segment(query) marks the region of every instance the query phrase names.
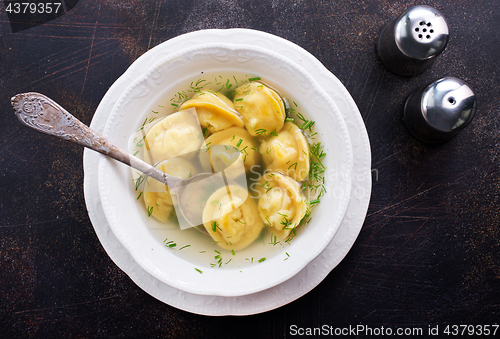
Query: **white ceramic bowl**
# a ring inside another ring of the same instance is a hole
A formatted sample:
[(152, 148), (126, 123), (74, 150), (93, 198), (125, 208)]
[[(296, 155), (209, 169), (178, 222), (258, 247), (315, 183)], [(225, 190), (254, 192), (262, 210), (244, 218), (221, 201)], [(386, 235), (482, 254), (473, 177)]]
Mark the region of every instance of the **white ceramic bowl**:
[[(197, 230), (176, 231), (173, 239), (179, 246), (167, 249), (162, 241), (162, 225), (147, 217), (144, 206), (137, 200), (131, 169), (108, 158), (102, 158), (99, 164), (98, 178), (99, 192), (106, 217), (112, 230), (120, 242), (146, 272), (160, 281), (185, 292), (203, 295), (226, 296), (238, 296), (258, 292), (275, 286), (291, 278), (323, 251), (338, 230), (347, 208), (350, 195), (353, 157), (348, 132), (340, 113), (333, 101), (305, 70), (293, 62), (270, 51), (249, 45), (207, 44), (184, 49), (159, 61), (128, 87), (117, 101), (107, 122), (103, 134), (122, 148), (127, 149), (128, 139), (162, 101), (169, 108), (169, 99), (179, 89), (192, 81), (216, 74), (244, 74), (261, 77), (263, 81), (280, 90), (281, 94), (297, 103), (304, 113), (315, 122), (314, 129), (318, 132), (317, 139), (324, 144), (327, 155), (322, 161), (326, 165), (325, 182), (327, 193), (313, 210), (311, 222), (303, 228), (292, 242), (266, 256), (266, 254), (236, 253), (246, 258), (240, 260), (241, 265), (224, 265), (220, 267), (211, 267), (210, 263), (214, 263), (214, 246), (209, 248), (203, 253), (184, 254), (180, 248), (189, 243), (191, 237), (197, 237)], [(224, 260), (235, 259), (226, 253)], [(266, 260), (259, 263), (259, 259), (264, 256)]]

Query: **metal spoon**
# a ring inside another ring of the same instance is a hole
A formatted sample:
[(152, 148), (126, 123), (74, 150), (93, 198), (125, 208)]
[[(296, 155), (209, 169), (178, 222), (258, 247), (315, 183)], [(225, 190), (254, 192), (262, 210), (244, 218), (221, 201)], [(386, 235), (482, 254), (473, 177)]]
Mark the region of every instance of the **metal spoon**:
[[(200, 194), (192, 194), (186, 187), (191, 183), (211, 177), (213, 173), (200, 173), (188, 179), (183, 179), (169, 175), (123, 150), (82, 123), (53, 100), (44, 95), (33, 92), (18, 94), (11, 98), (11, 103), (16, 115), (21, 123), (40, 132), (58, 137), (86, 147), (105, 155), (134, 168), (168, 186), (179, 199), (179, 206), (184, 217), (193, 227), (199, 225), (199, 214), (200, 208), (204, 203)], [(186, 193), (186, 201), (182, 200), (183, 193)], [(201, 201), (196, 201), (197, 197)]]

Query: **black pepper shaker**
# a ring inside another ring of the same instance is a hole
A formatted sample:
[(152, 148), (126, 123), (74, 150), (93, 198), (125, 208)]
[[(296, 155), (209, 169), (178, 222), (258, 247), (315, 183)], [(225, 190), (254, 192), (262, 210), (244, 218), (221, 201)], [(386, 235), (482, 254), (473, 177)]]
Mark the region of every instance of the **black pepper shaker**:
[(385, 26), (381, 31), (377, 45), (377, 51), (385, 67), (390, 71), (398, 75), (405, 76), (412, 76), (420, 73), (428, 69), (445, 48), (449, 39), (449, 32), (447, 23), (442, 14), (434, 8), (429, 6), (414, 6), (404, 12)]

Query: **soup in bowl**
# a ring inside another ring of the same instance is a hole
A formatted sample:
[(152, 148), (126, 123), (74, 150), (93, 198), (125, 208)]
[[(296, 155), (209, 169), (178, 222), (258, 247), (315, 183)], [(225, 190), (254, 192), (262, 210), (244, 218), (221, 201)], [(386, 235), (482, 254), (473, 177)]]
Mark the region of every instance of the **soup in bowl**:
[(220, 177), (220, 185), (209, 190), (199, 188), (200, 196), (192, 196), (199, 206), (199, 225), (186, 224), (179, 209), (177, 196), (162, 184), (110, 159), (102, 158), (99, 164), (98, 185), (103, 208), (111, 229), (136, 262), (156, 279), (185, 292), (204, 295), (235, 296), (255, 293), (277, 285), (299, 272), (327, 246), (340, 226), (349, 202), (352, 170), (352, 152), (347, 129), (338, 108), (325, 92), (303, 68), (278, 54), (254, 46), (221, 44), (207, 44), (181, 50), (159, 61), (128, 87), (117, 101), (102, 133), (119, 146), (170, 174), (185, 179), (202, 172), (210, 172), (214, 178)]

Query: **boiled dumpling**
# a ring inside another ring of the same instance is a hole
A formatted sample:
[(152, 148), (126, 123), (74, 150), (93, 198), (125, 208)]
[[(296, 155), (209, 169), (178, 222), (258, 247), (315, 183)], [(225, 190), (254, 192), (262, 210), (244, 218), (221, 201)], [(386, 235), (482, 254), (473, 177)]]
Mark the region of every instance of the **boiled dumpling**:
[[(247, 246), (253, 242), (259, 235), (263, 227), (263, 222), (259, 214), (256, 203), (251, 196), (248, 195), (247, 189), (233, 185), (220, 188), (211, 195), (207, 201), (203, 214), (203, 219), (205, 228), (210, 235), (222, 248), (238, 250)], [(226, 193), (228, 188), (232, 194)]]
[(199, 150), (203, 140), (200, 127), (197, 121), (195, 111), (187, 111), (174, 113), (157, 122), (146, 134), (146, 145), (150, 152), (152, 164), (155, 164), (160, 161), (170, 159), (185, 154)]
[(204, 131), (208, 132), (210, 134), (234, 126), (243, 127), (244, 125), (243, 119), (235, 109), (234, 105), (224, 94), (207, 91), (195, 94), (190, 100), (188, 100), (181, 105), (180, 109), (183, 110), (194, 107), (197, 112), (199, 122)]
[(286, 122), (277, 136), (273, 136), (263, 141), (260, 147), (260, 151), (268, 169), (285, 174), (298, 181), (302, 181), (306, 179), (309, 172), (310, 162), (308, 144), (306, 138), (299, 128), (294, 124), (290, 122)]
[(232, 156), (233, 154), (229, 148), (229, 152), (225, 152), (223, 147), (214, 148), (215, 145), (227, 145), (236, 147), (240, 152), (240, 156), (243, 161), (245, 169), (248, 169), (257, 163), (260, 155), (254, 139), (244, 128), (238, 127), (232, 127), (213, 134), (206, 139), (206, 144), (209, 150), (212, 161), (212, 163), (216, 160), (222, 163), (227, 163), (229, 166), (234, 160)]
[(258, 82), (253, 82), (240, 86), (235, 91), (234, 101), (236, 110), (242, 115), (246, 127), (249, 133), (253, 136), (268, 136), (275, 132), (279, 132), (283, 126), (285, 118), (285, 109), (284, 104), (280, 96), (272, 89)]
[(271, 172), (265, 174), (254, 187), (259, 193), (258, 209), (261, 217), (264, 221), (265, 225), (272, 228), (272, 233), (279, 238), (283, 239), (287, 237), (290, 233), (300, 222), (307, 213), (308, 205), (307, 201), (301, 192), (299, 184), (294, 180), (286, 176), (276, 172)]
[[(153, 178), (148, 178), (144, 188), (143, 196), (149, 215), (154, 217), (162, 222), (167, 222), (174, 211), (174, 204), (171, 196), (168, 187)], [(196, 168), (188, 161), (181, 158), (173, 158), (160, 163), (155, 167), (166, 173), (179, 178), (186, 179), (196, 174)]]

